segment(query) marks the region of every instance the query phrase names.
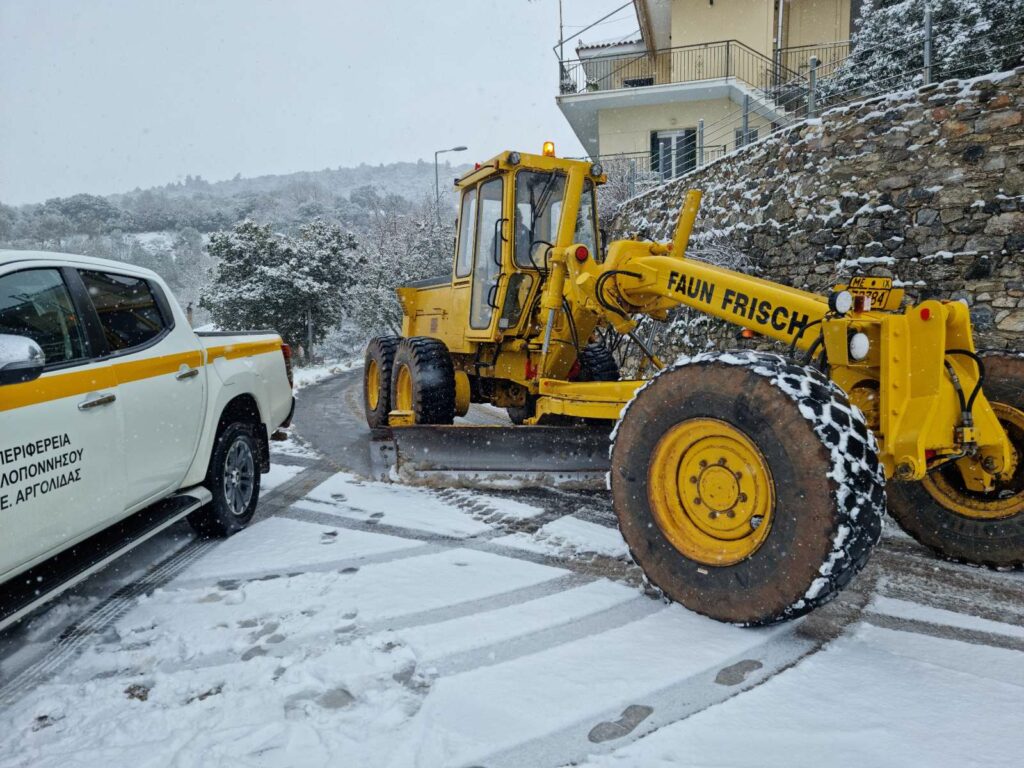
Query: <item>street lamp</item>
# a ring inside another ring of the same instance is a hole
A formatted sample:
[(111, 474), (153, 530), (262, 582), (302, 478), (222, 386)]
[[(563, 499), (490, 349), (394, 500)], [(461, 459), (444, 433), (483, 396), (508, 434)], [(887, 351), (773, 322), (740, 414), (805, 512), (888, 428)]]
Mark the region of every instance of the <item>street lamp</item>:
[(467, 146), (457, 146), (452, 148), (435, 151), (435, 158), (434, 162), (435, 170), (435, 191), (436, 205), (439, 210), (440, 200), (438, 170), (438, 158), (439, 154), (450, 152), (461, 152), (467, 150)]

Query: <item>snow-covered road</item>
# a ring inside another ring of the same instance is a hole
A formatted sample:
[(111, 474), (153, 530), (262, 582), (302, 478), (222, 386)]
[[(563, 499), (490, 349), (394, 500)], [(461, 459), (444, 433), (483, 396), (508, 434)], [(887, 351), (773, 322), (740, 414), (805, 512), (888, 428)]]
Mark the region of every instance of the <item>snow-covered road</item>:
[(581, 493), (502, 493), (414, 488), (366, 482), (297, 442), (278, 450), (258, 523), (224, 543), (198, 543), (179, 531), (167, 536), (157, 567), (131, 570), (131, 584), (101, 599), (70, 598), (17, 631), (40, 652), (26, 664), (0, 658), (0, 671), (18, 670), (0, 684), (0, 764), (7, 766), (559, 766), (805, 766), (1006, 765), (1024, 753), (1024, 735), (1015, 723), (1024, 692), (1024, 577), (941, 564), (902, 537), (889, 534), (869, 568), (839, 600), (801, 621), (754, 631), (716, 623), (649, 596), (599, 502)]

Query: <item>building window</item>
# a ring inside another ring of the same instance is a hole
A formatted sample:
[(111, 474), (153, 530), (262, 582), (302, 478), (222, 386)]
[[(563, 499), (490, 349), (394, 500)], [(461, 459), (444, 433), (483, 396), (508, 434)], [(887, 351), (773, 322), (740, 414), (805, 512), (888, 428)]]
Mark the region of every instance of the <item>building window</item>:
[(758, 128), (748, 128), (747, 133), (746, 141), (744, 141), (742, 128), (735, 128), (735, 145), (737, 148), (754, 142), (758, 140)]
[(654, 85), (654, 76), (647, 76), (645, 77), (623, 79), (623, 86), (629, 88), (650, 86)]
[(696, 168), (696, 128), (688, 128), (679, 130), (651, 132), (651, 170), (663, 178), (668, 179), (680, 176)]

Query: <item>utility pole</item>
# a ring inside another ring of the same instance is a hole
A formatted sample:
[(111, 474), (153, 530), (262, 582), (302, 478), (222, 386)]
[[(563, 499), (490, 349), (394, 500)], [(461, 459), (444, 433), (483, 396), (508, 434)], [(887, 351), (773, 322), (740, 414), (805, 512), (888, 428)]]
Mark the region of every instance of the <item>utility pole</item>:
[(559, 0), (559, 61), (564, 63), (564, 36), (563, 13), (563, 0)]
[(931, 2), (926, 0), (924, 10), (924, 64), (923, 77), (925, 85), (932, 83), (932, 9)]

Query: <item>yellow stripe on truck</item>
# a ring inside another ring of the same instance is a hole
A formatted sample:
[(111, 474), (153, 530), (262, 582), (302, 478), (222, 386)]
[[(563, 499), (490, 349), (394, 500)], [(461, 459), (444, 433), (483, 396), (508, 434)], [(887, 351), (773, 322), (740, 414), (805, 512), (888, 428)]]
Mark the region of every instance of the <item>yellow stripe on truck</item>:
[(40, 377), (34, 381), (0, 387), (0, 411), (10, 410), (115, 387), (118, 383), (114, 372), (110, 366), (104, 366), (81, 371), (73, 371)]
[(223, 357), (228, 360), (255, 355), (281, 351), (282, 340), (278, 339), (270, 341), (249, 342), (210, 348), (207, 349), (207, 360), (211, 361), (219, 357)]
[[(83, 370), (74, 370), (45, 375), (34, 381), (0, 387), (0, 412), (89, 393), (136, 381), (177, 373), (181, 366), (196, 367), (203, 365), (203, 353), (197, 350), (178, 354), (127, 361)], [(206, 350), (207, 364), (211, 363), (217, 358), (233, 359), (281, 351), (281, 340), (274, 340), (221, 346)]]
[(171, 373), (177, 373), (183, 364), (192, 369), (203, 365), (201, 352), (197, 350), (189, 352), (152, 358), (145, 358), (117, 364), (113, 366), (118, 383), (124, 384), (147, 379)]

